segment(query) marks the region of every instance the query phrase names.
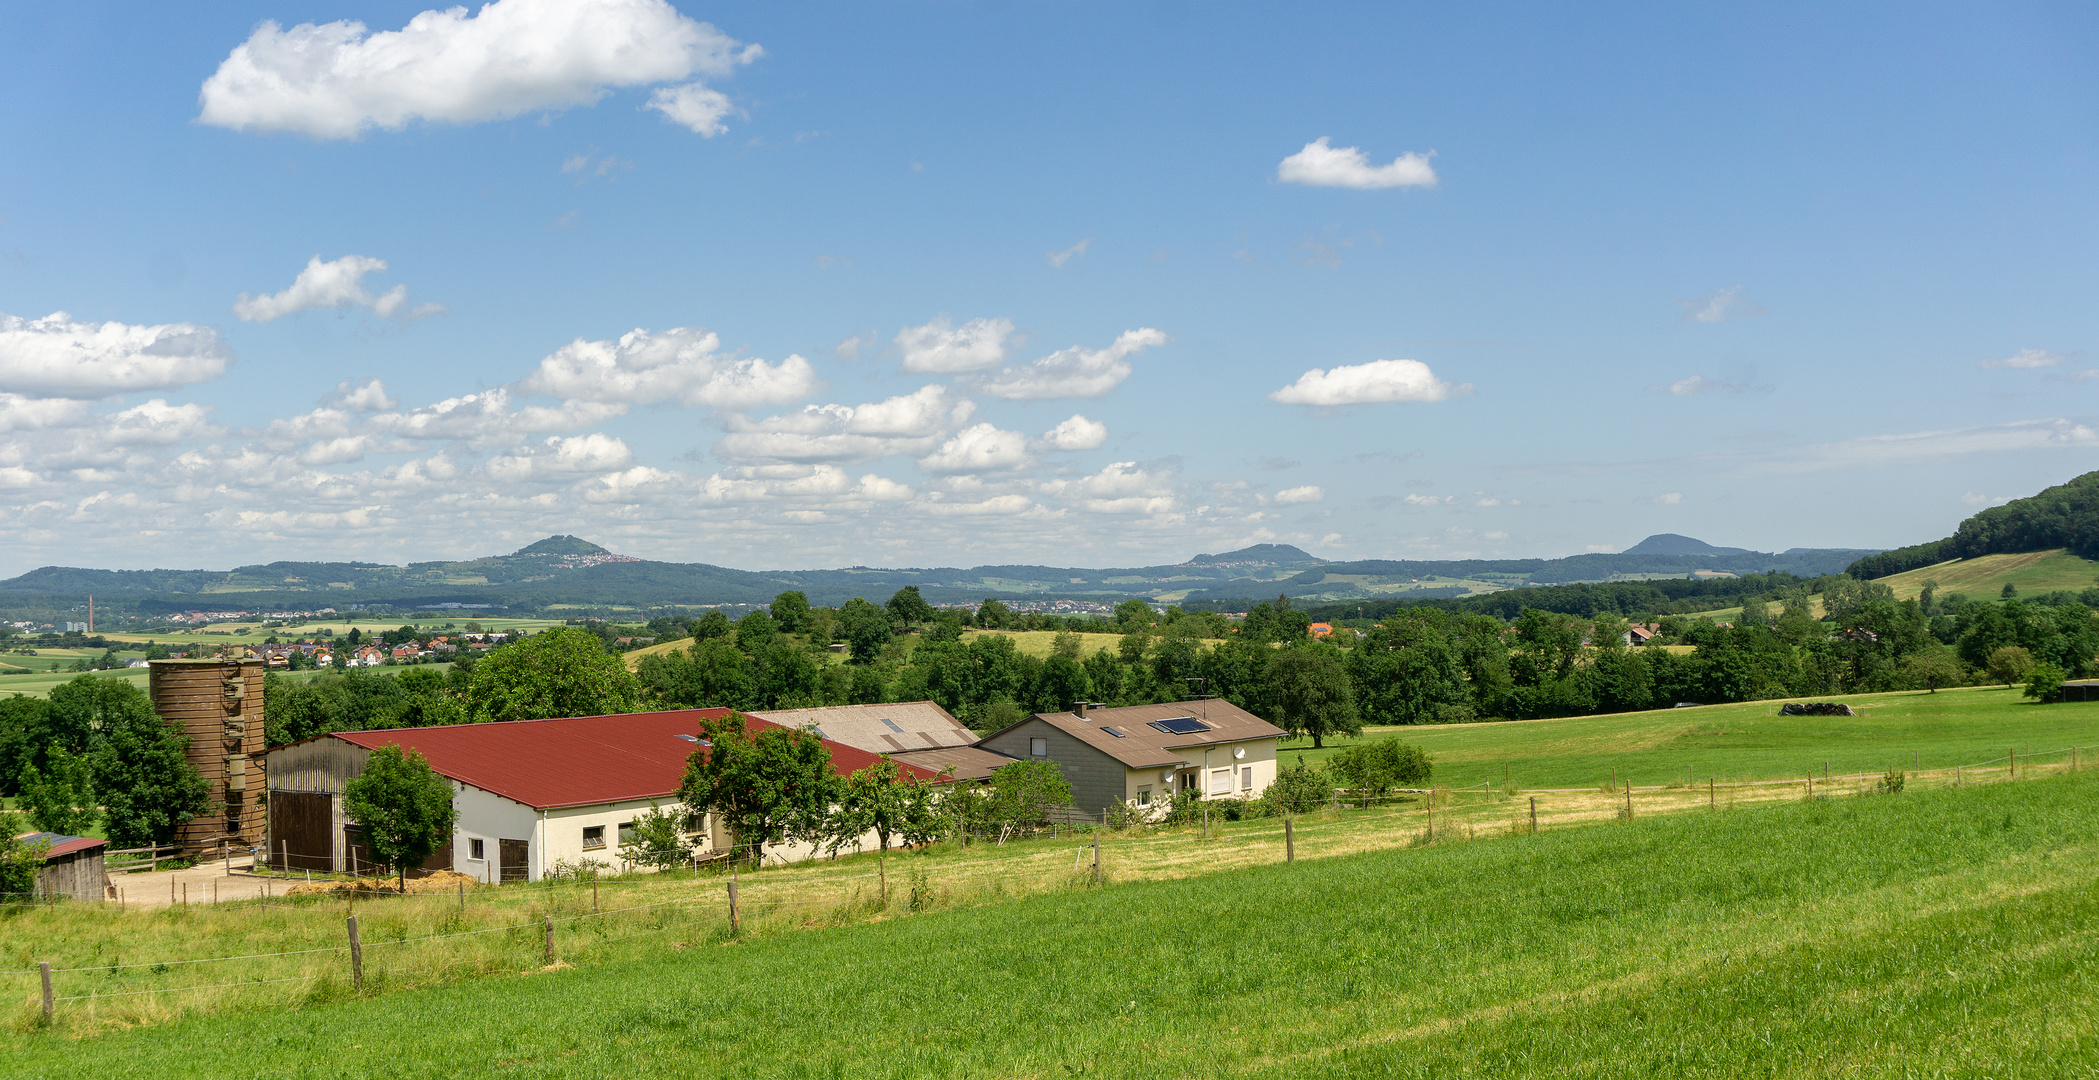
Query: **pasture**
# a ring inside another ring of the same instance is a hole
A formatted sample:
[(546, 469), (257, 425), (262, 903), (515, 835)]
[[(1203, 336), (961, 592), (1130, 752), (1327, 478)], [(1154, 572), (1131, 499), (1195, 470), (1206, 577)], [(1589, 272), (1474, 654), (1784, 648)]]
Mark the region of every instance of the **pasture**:
[(2078, 592), (2099, 585), (2099, 564), (2057, 548), (2039, 552), (1988, 555), (1966, 560), (1955, 560), (1876, 579), (1893, 589), (1897, 599), (1917, 599), (1927, 581), (1937, 581), (1936, 597), (1942, 598), (1957, 593), (1976, 599), (1997, 599), (2006, 583), (2012, 584), (2023, 597), (2059, 590)]
[[(86, 1023), (83, 1002), (60, 1003), (76, 1017), (42, 1031), (27, 1000), (4, 1038), (12, 1075), (121, 1077), (214, 1074), (293, 1077), (610, 1076), (999, 1077), (1181, 1075), (1454, 1077), (1524, 1075), (1627, 1077), (2085, 1074), (2099, 1064), (2099, 992), (2087, 958), (2099, 938), (2099, 778), (2087, 773), (2004, 784), (1670, 815), (1542, 833), (1406, 844), (1209, 869), (1202, 840), (1132, 850), (1098, 887), (1077, 873), (1034, 895), (976, 894), (960, 905), (864, 902), (818, 915), (777, 907), (735, 936), (718, 920), (668, 914), (593, 931), (575, 889), (556, 902), (560, 964), (543, 965), (538, 918), (495, 938), (512, 956), (482, 976), (414, 977), (411, 957), (450, 943), (366, 946), (367, 990), (356, 995), (341, 976), (303, 983), (293, 1005)], [(63, 972), (62, 983), (238, 978), (195, 969), (120, 969), (164, 953), (127, 939), (103, 954), (108, 971)], [(25, 941), (67, 936), (63, 908), (11, 915), (5, 966), (21, 968)], [(360, 907), (379, 942), (407, 939), (376, 901)], [(892, 887), (908, 889), (915, 857), (891, 859)], [(272, 952), (286, 943), (258, 932), (247, 952)], [(200, 921), (226, 912), (113, 917)], [(1180, 861), (1183, 874), (1145, 876), (1148, 866)], [(341, 903), (321, 909), (340, 933)]]

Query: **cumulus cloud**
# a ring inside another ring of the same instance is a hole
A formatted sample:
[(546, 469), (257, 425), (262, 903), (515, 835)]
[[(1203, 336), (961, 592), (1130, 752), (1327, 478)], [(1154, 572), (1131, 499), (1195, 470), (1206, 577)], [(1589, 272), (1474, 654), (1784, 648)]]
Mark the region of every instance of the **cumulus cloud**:
[(230, 351), (216, 329), (185, 323), (154, 325), (76, 322), (63, 311), (33, 320), (0, 314), (0, 391), (50, 397), (97, 399), (131, 392), (168, 390), (218, 377), (233, 362)]
[(1008, 341), (1014, 335), (1015, 325), (1008, 319), (976, 318), (956, 328), (947, 316), (940, 316), (921, 326), (903, 328), (893, 341), (903, 354), (902, 370), (915, 373), (952, 373), (976, 371), (996, 366), (1005, 359)]
[(1080, 414), (1075, 414), (1044, 433), (1036, 445), (1039, 449), (1055, 451), (1078, 451), (1095, 449), (1104, 444), (1108, 436), (1106, 423), (1091, 420)]
[(2033, 348), (2025, 348), (2008, 357), (1986, 360), (1978, 365), (1983, 369), (2037, 369), (2058, 366), (2067, 359), (2062, 355), (2048, 350)]
[(1089, 249), (1092, 239), (1088, 238), (1079, 241), (1070, 247), (1059, 251), (1051, 252), (1046, 255), (1046, 261), (1051, 267), (1060, 269), (1072, 260), (1084, 254)]
[(55, 428), (78, 426), (86, 421), (90, 414), (87, 402), (74, 399), (32, 397), (9, 393), (0, 393), (0, 434)]
[(1107, 348), (1095, 350), (1078, 346), (1062, 349), (1029, 364), (1006, 368), (982, 382), (983, 391), (997, 397), (1016, 400), (1103, 396), (1133, 373), (1127, 358), (1146, 348), (1165, 344), (1170, 338), (1158, 329), (1140, 328), (1125, 331)]
[(326, 407), (356, 412), (384, 412), (398, 409), (398, 402), (387, 394), (383, 382), (375, 377), (369, 377), (354, 383), (347, 379), (339, 382), (334, 392), (326, 396), (321, 403)]
[(495, 0), (471, 15), (465, 6), (416, 14), (402, 30), (373, 32), (360, 22), (305, 23), (287, 30), (266, 20), (226, 58), (200, 90), (200, 122), (243, 131), (296, 133), (322, 139), (355, 138), (374, 127), (397, 131), (413, 120), (464, 124), (593, 104), (612, 88), (685, 82), (659, 91), (649, 106), (701, 134), (715, 134), (730, 106), (692, 77), (721, 77), (763, 55), (759, 45), (744, 46), (709, 25), (683, 16), (666, 0)]
[(325, 263), (315, 254), (286, 291), (253, 297), (244, 292), (234, 301), (233, 312), (245, 322), (266, 322), (304, 310), (364, 307), (383, 318), (415, 319), (446, 312), (444, 304), (427, 303), (408, 309), (406, 285), (398, 285), (376, 297), (366, 291), (361, 280), (368, 273), (385, 271), (388, 265), (384, 260), (352, 254)]
[(1176, 511), (1178, 504), (1169, 475), (1140, 467), (1134, 462), (1114, 462), (1092, 475), (1074, 480), (1051, 481), (1042, 485), (1043, 492), (1067, 499), (1079, 507), (1092, 513), (1160, 515)]
[(496, 480), (513, 481), (534, 477), (557, 478), (622, 469), (631, 462), (631, 452), (621, 439), (601, 433), (592, 433), (573, 437), (552, 436), (539, 445), (490, 459), (487, 465), (487, 473)]
[(932, 451), (945, 435), (963, 425), (974, 412), (974, 402), (954, 397), (944, 385), (928, 385), (913, 393), (857, 406), (835, 404), (806, 406), (803, 410), (754, 422), (732, 418), (732, 430), (712, 448), (715, 455), (730, 461), (804, 463), (865, 461), (894, 454), (925, 455)]
[(386, 412), (371, 418), (375, 429), (404, 438), (419, 440), (461, 440), (478, 449), (514, 443), (522, 437), (571, 430), (623, 414), (627, 406), (614, 402), (569, 401), (558, 407), (531, 406), (513, 409), (509, 390), (500, 388), (479, 393), (458, 396), (404, 412)]
[(1731, 319), (1752, 318), (1765, 314), (1764, 310), (1742, 298), (1740, 285), (1719, 290), (1701, 299), (1675, 301), (1684, 310), (1684, 319), (1703, 323), (1718, 323)]
[(1970, 492), (1962, 495), (1960, 501), (1966, 505), (1983, 508), (2003, 505), (2013, 500), (2014, 496), (1989, 496)]
[(172, 406), (162, 399), (154, 399), (107, 417), (102, 435), (113, 443), (130, 444), (171, 445), (186, 440), (217, 433), (208, 420), (208, 408), (195, 404)]
[(1289, 505), (1319, 502), (1324, 499), (1325, 492), (1322, 487), (1314, 485), (1304, 485), (1281, 490), (1274, 495), (1274, 502), (1281, 505)]
[(1682, 493), (1672, 491), (1655, 496), (1651, 501), (1656, 504), (1667, 505), (1676, 505), (1681, 503), (1683, 499)]
[(1433, 506), (1454, 504), (1457, 500), (1457, 496), (1437, 496), (1418, 494), (1407, 494), (1401, 501), (1407, 505), (1416, 506)]
[(654, 334), (638, 328), (615, 340), (589, 341), (579, 338), (542, 360), (536, 371), (518, 384), (519, 391), (581, 401), (633, 404), (675, 400), (683, 404), (737, 410), (799, 401), (818, 389), (821, 383), (809, 361), (795, 354), (774, 365), (760, 359), (732, 360), (719, 354), (719, 336), (702, 328), (675, 328)]
[(1330, 137), (1322, 136), (1283, 160), (1278, 167), (1277, 178), (1280, 182), (1316, 186), (1374, 189), (1414, 186), (1434, 186), (1438, 179), (1430, 163), (1433, 154), (1407, 153), (1384, 165), (1371, 165), (1364, 151), (1357, 147), (1334, 148), (1330, 144)]
[(932, 454), (919, 459), (918, 464), (929, 473), (940, 474), (981, 473), (1015, 469), (1030, 463), (1025, 439), (1020, 433), (1002, 430), (989, 423), (979, 423), (963, 430), (947, 440)]
[(1295, 383), (1268, 394), (1269, 399), (1280, 403), (1316, 406), (1335, 406), (1395, 402), (1434, 402), (1471, 391), (1471, 384), (1453, 385), (1437, 379), (1427, 364), (1409, 359), (1371, 361), (1366, 364), (1307, 370)]

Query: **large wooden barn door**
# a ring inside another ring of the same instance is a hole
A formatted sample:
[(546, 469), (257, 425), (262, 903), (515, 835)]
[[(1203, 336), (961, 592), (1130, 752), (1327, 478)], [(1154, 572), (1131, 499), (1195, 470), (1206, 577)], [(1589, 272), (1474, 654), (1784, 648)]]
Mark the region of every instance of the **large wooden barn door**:
[(282, 871), (309, 870), (327, 872), (334, 871), (334, 848), (332, 840), (330, 796), (325, 793), (272, 790), (269, 794), (268, 809), (272, 844), (267, 861)]
[(528, 840), (508, 839), (499, 839), (499, 882), (503, 883), (527, 881), (529, 874), (529, 844)]

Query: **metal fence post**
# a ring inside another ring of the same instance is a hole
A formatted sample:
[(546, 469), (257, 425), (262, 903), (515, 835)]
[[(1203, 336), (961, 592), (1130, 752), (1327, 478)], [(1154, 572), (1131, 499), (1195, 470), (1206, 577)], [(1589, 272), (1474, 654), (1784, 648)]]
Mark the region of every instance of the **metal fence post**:
[(353, 988), (361, 993), (362, 980), (361, 946), (357, 918), (352, 914), (347, 917), (347, 927), (353, 975)]

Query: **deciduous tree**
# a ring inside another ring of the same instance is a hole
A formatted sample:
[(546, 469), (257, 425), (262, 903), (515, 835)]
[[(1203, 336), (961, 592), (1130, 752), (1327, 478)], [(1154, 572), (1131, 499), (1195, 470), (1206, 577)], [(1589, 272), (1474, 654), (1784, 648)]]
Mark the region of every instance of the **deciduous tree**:
[(597, 635), (575, 627), (559, 627), (495, 650), (476, 664), (469, 693), (475, 720), (502, 721), (600, 715), (634, 711), (637, 701), (637, 688), (619, 655), (607, 652)]
[(419, 865), (450, 839), (456, 818), (451, 782), (431, 768), (421, 753), (390, 743), (371, 752), (361, 774), (344, 783), (343, 810), (360, 824), (365, 842), (376, 860), (395, 868), (405, 893), (405, 874), (410, 865)]
[(764, 843), (794, 840), (818, 843), (826, 837), (839, 786), (826, 749), (817, 735), (764, 723), (754, 734), (746, 717), (733, 713), (720, 719), (701, 721), (703, 745), (692, 753), (678, 797), (689, 808), (716, 813), (755, 862), (762, 861)]

